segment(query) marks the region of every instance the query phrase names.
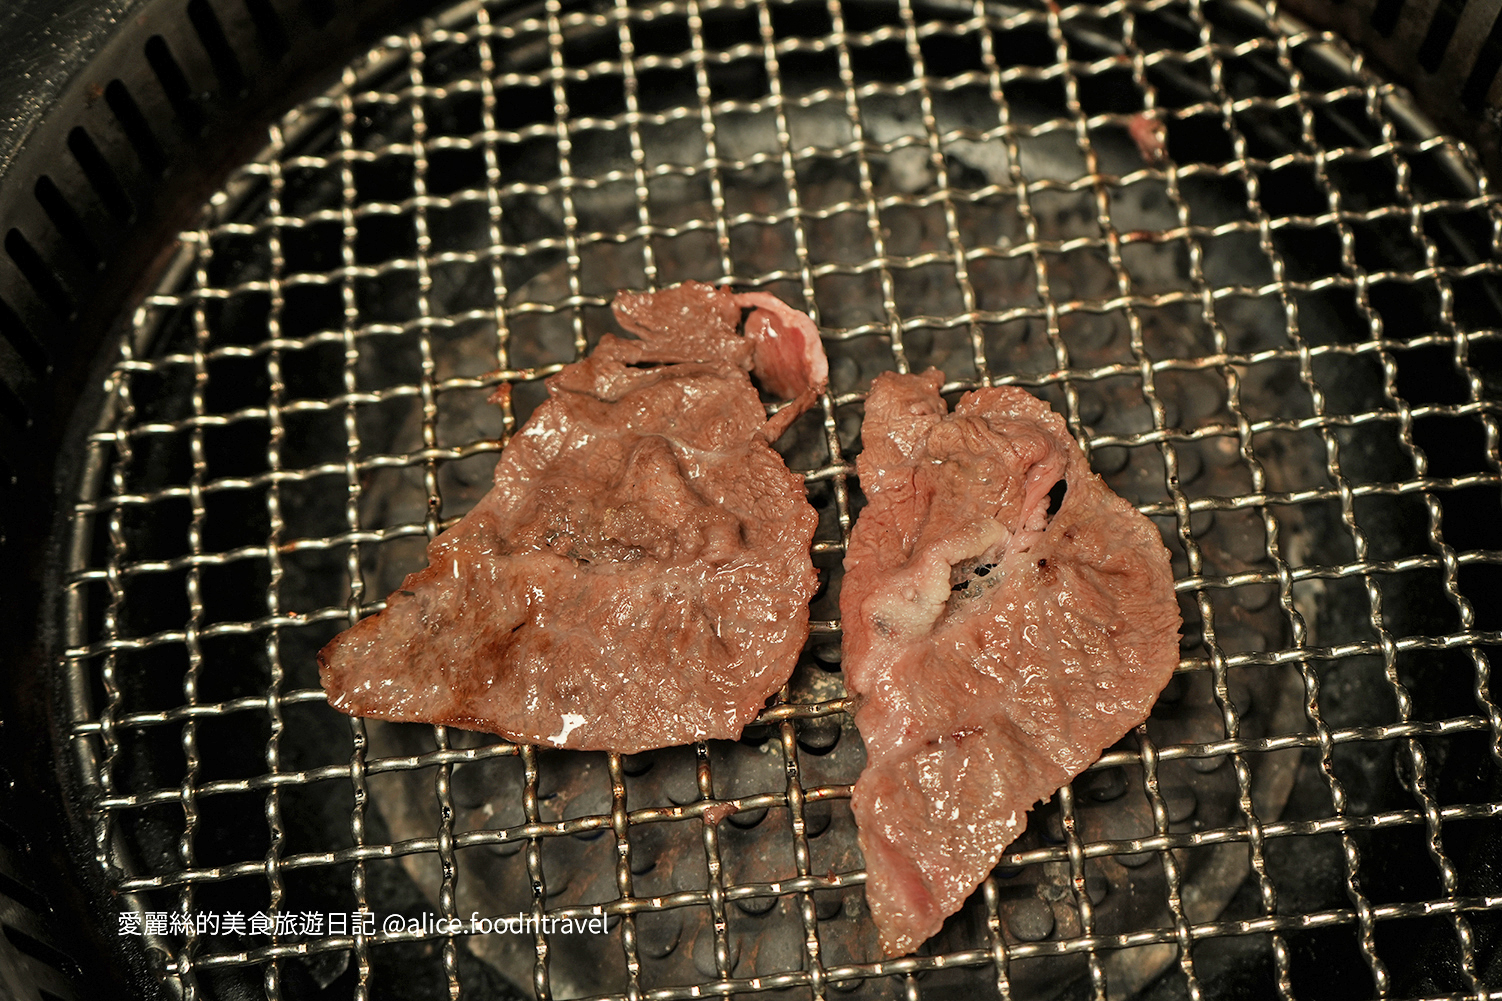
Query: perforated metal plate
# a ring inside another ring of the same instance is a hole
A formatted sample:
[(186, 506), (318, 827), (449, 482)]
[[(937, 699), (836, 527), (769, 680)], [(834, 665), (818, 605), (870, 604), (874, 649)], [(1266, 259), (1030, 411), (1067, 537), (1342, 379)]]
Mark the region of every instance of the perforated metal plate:
[[(97, 851), (125, 909), (168, 916), (142, 936), (168, 986), (192, 994), (681, 998), (762, 992), (791, 996), (1479, 997), (1494, 989), (1502, 716), (1488, 686), (1502, 621), (1498, 603), (1498, 203), (1464, 146), (1435, 134), (1338, 42), (1250, 3), (1154, 1), (1068, 7), (954, 3), (463, 5), (378, 47), (326, 95), (294, 111), (208, 206), (121, 347), (75, 517), (68, 614), (71, 733)], [(831, 392), (780, 445), (820, 513), (813, 638), (792, 683), (742, 741), (625, 757), (521, 748), (460, 731), (348, 721), (325, 705), (312, 655), (423, 562), (423, 545), (479, 498), (503, 441), (541, 397), (541, 382), (607, 331), (612, 294), (691, 278), (769, 289), (815, 316), (831, 359)], [(1053, 403), (1108, 482), (1158, 523), (1172, 552), (1186, 624), (1180, 673), (1147, 723), (1044, 806), (972, 900), (918, 956), (883, 959), (866, 908), (847, 795), (864, 759), (839, 676), (838, 563), (861, 497), (854, 474), (863, 396), (876, 371), (942, 368), (951, 395), (982, 383), (1019, 383)], [(305, 917), (364, 910), (378, 917), (608, 916), (605, 936), (341, 933)], [(274, 934), (215, 931), (200, 915), (289, 915)], [(483, 402), (501, 381), (515, 386), (504, 411)]]

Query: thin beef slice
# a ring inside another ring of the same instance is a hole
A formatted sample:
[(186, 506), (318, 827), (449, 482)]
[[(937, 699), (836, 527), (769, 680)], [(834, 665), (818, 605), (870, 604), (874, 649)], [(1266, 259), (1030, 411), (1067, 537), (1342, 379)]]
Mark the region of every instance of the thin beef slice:
[[(496, 467), (493, 487), (471, 512), (429, 544), (429, 567), (408, 576), (382, 610), (335, 638), (319, 654), (321, 680), (333, 706), (354, 715), (451, 725), (496, 733), (516, 741), (582, 749), (630, 752), (712, 738), (734, 738), (788, 678), (808, 633), (808, 602), (817, 584), (808, 549), (817, 522), (801, 481), (769, 446), (827, 383), (827, 363), (810, 318), (763, 293), (738, 294), (690, 282), (658, 293), (621, 293), (613, 304), (617, 318), (635, 339), (606, 334), (592, 354), (547, 379), (548, 398), (506, 444)], [(748, 373), (754, 370), (765, 387), (795, 400), (769, 420)]]
[[(869, 759), (853, 790), (852, 805), (868, 870), (866, 893), (886, 955), (904, 955), (932, 936), (978, 885), (1025, 826), (1025, 814), (1145, 718), (1176, 666), (1180, 623), (1167, 552), (1154, 525), (1095, 477), (1060, 417), (1041, 401), (1017, 388), (989, 388), (966, 394), (951, 415), (938, 391), (943, 378), (934, 370), (922, 375), (879, 375), (867, 400), (858, 476), (868, 501), (851, 534), (841, 598), (845, 676)], [(1051, 492), (1063, 481), (1063, 500), (1050, 515)]]

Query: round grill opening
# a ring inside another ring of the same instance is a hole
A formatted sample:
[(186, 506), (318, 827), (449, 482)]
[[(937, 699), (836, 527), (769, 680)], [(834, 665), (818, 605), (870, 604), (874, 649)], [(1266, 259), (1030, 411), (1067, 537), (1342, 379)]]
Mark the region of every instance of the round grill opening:
[[(266, 147), (209, 201), (159, 286), (141, 303), (108, 383), (73, 521), (66, 654), (74, 760), (97, 797), (88, 808), (97, 856), (167, 982), (200, 993), (623, 997), (755, 993), (883, 998), (999, 992), (1001, 997), (1437, 996), (1496, 987), (1494, 842), (1501, 715), (1489, 692), (1488, 658), (1498, 645), (1498, 537), (1496, 201), (1475, 162), (1330, 38), (1250, 3), (1174, 2), (1062, 8), (956, 3), (673, 3), (644, 7), (463, 5), (383, 43), (270, 131)], [(626, 757), (521, 748), (462, 731), (348, 720), (325, 705), (312, 655), (422, 564), (424, 544), (483, 495), (500, 445), (542, 396), (541, 382), (607, 331), (613, 292), (693, 279), (768, 289), (816, 317), (831, 360), (830, 395), (779, 444), (820, 514), (814, 634), (793, 682), (744, 739)], [(865, 759), (842, 702), (837, 601), (843, 545), (861, 500), (854, 473), (864, 392), (877, 371), (941, 368), (953, 393), (987, 383), (1020, 383), (1055, 405), (1111, 487), (1156, 519), (1174, 556), (1185, 623), (1182, 669), (1147, 723), (1034, 814), (999, 869), (918, 957), (882, 960), (866, 908), (847, 792)], [(605, 916), (605, 934), (451, 934), (435, 921)], [(485, 402), (500, 381), (515, 387), (503, 410)], [(722, 825), (704, 815), (724, 801), (739, 807)]]

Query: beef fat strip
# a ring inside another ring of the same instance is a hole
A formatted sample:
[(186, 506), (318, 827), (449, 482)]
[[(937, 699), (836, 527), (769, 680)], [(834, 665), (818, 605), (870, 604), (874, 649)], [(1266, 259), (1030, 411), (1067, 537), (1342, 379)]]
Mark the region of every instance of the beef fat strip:
[[(547, 379), (548, 398), (508, 442), (496, 467), (493, 487), (472, 511), (428, 545), (429, 567), (408, 576), (382, 610), (331, 641), (319, 654), (321, 680), (333, 706), (352, 715), (453, 725), (549, 746), (630, 752), (712, 738), (735, 738), (789, 676), (808, 633), (808, 604), (817, 584), (808, 549), (817, 522), (802, 483), (770, 446), (827, 383), (827, 363), (812, 320), (765, 293), (736, 294), (692, 281), (657, 293), (620, 293), (613, 304), (616, 318), (636, 339), (606, 334), (592, 354)], [(795, 400), (769, 420), (748, 374), (753, 371), (770, 392)]]
[[(869, 501), (851, 533), (841, 598), (845, 680), (856, 701), (855, 716), (869, 759), (853, 790), (852, 806), (868, 871), (866, 894), (886, 955), (906, 954), (934, 934), (974, 890), (1025, 826), (1026, 810), (1076, 775), (1145, 717), (1176, 666), (1180, 622), (1167, 552), (1154, 525), (1095, 476), (1061, 418), (1040, 400), (1017, 388), (989, 388), (966, 394), (951, 415), (939, 393), (942, 377), (934, 370), (922, 375), (879, 375), (867, 400), (858, 476)], [(1050, 505), (1061, 482), (1065, 489), (1056, 511)]]

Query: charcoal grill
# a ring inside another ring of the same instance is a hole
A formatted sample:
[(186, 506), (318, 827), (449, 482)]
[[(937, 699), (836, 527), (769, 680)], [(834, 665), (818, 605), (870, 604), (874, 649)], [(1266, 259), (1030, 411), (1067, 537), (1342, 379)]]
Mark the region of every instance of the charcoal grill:
[[(1501, 714), (1488, 675), (1502, 635), (1496, 400), (1502, 375), (1501, 207), (1484, 166), (1496, 157), (1488, 99), (1502, 54), (1495, 4), (1309, 7), (1418, 86), (1418, 97), (1378, 76), (1339, 36), (1242, 0), (1128, 0), (1098, 6), (917, 0), (866, 2), (463, 3), (417, 16), (413, 9), (196, 0), (139, 6), (96, 60), (146, 58), (150, 76), (84, 74), (45, 85), (81, 117), (60, 163), (10, 144), (11, 224), (0, 266), (0, 413), (12, 423), (7, 558), (23, 588), (6, 719), (15, 803), (0, 862), (0, 967), (17, 996), (518, 997), (1486, 998), (1502, 996)], [(820, 513), (813, 637), (791, 683), (740, 740), (624, 757), (518, 747), (460, 730), (347, 720), (325, 705), (312, 654), (423, 563), (423, 545), (480, 498), (502, 442), (541, 398), (541, 382), (608, 331), (612, 293), (691, 278), (771, 290), (816, 317), (831, 358), (831, 391), (779, 445)], [(862, 499), (854, 473), (864, 392), (875, 372), (941, 367), (950, 397), (982, 384), (1020, 384), (1052, 402), (1108, 482), (1162, 527), (1186, 620), (1180, 670), (1150, 719), (1046, 804), (973, 898), (918, 955), (883, 959), (866, 908), (847, 795), (864, 759), (839, 679), (838, 563)], [(436, 921), (604, 916), (602, 935), (452, 934)], [(35, 497), (53, 475), (61, 498), (54, 525)], [(271, 929), (225, 930), (226, 915), (260, 913)], [(373, 913), (370, 932), (328, 916)], [(485, 400), (502, 381), (515, 388), (501, 409)]]

